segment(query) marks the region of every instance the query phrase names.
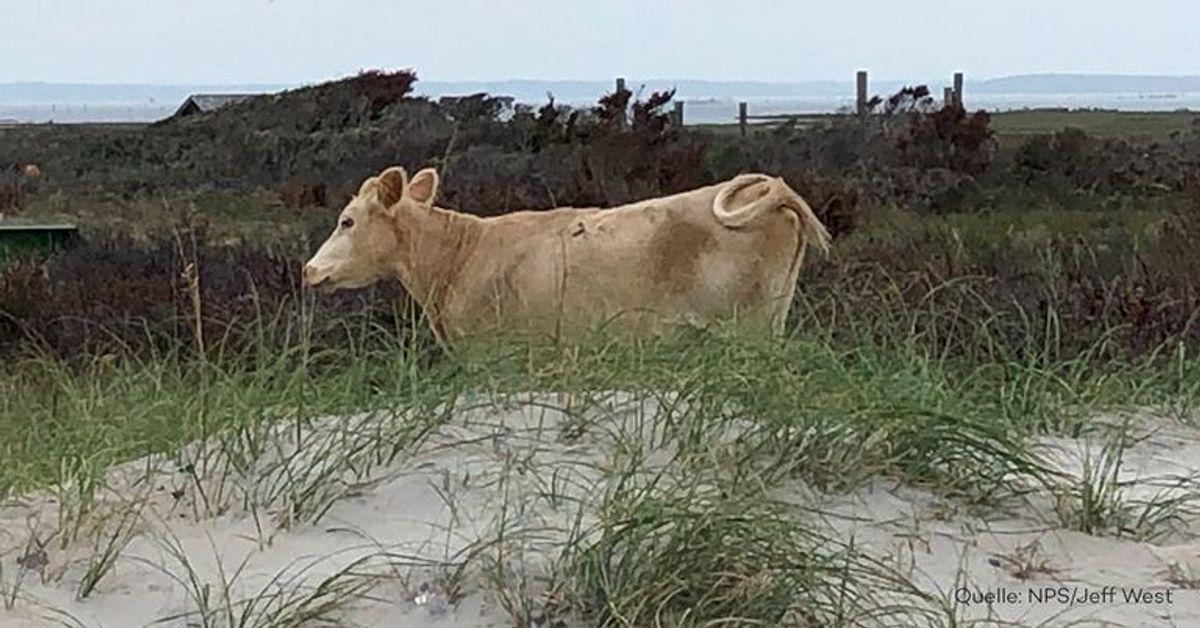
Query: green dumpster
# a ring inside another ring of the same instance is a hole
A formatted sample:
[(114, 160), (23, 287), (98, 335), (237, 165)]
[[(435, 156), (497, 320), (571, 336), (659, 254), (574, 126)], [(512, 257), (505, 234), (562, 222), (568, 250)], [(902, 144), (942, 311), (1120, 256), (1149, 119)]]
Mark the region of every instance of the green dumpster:
[(16, 257), (31, 254), (48, 255), (71, 246), (77, 241), (78, 231), (74, 224), (8, 224), (0, 223), (0, 263)]

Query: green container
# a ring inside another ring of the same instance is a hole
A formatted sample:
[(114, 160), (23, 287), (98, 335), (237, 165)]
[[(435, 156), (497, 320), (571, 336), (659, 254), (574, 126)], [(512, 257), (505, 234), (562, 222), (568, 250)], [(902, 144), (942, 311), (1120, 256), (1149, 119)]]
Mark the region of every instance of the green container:
[(0, 263), (25, 255), (48, 255), (72, 246), (78, 239), (78, 230), (74, 224), (0, 224)]

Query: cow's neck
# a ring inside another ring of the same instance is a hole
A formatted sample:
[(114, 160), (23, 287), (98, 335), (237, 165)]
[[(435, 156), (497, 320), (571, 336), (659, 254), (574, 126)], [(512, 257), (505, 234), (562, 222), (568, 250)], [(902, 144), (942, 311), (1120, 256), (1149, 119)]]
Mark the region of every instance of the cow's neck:
[(410, 294), (435, 322), (435, 326), (439, 324), (440, 312), (448, 290), (475, 245), (481, 229), (480, 221), (476, 217), (434, 207), (413, 209), (398, 216), (396, 228), (403, 231), (399, 239), (404, 249), (393, 262), (396, 274)]

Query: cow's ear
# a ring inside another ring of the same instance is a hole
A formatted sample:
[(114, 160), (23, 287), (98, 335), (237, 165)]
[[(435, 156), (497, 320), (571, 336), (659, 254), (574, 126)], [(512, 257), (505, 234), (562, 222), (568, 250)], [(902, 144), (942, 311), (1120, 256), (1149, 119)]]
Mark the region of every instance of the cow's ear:
[(357, 196), (365, 196), (369, 194), (374, 194), (378, 185), (378, 178), (373, 176), (364, 179), (357, 193)]
[(426, 205), (432, 205), (438, 190), (440, 179), (436, 169), (432, 168), (425, 168), (415, 173), (407, 188), (407, 194), (410, 199), (418, 203)]
[(380, 202), (385, 208), (389, 208), (401, 199), (408, 184), (408, 178), (405, 170), (398, 166), (392, 166), (381, 172), (378, 176), (377, 194)]

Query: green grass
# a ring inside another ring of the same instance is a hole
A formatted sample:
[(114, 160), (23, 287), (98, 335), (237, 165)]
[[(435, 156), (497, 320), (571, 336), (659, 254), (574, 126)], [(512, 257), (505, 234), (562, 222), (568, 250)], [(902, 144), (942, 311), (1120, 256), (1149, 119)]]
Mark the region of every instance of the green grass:
[(97, 472), (116, 462), (145, 454), (167, 451), (189, 441), (227, 429), (248, 426), (267, 420), (352, 412), (371, 402), (381, 386), (393, 391), (403, 390), (411, 366), (401, 358), (380, 357), (311, 377), (305, 366), (279, 356), (256, 369), (223, 368), (210, 364), (188, 364), (169, 357), (154, 361), (97, 359), (82, 370), (35, 359), (8, 367), (0, 378), (0, 430), (14, 437), (6, 438), (0, 448), (0, 492), (57, 482), (65, 475)]
[[(201, 520), (238, 508), (251, 514), (263, 543), (295, 522), (317, 523), (335, 502), (365, 490), (376, 471), (404, 457), (457, 408), (526, 391), (558, 392), (573, 400), (560, 439), (605, 432), (616, 446), (582, 502), (564, 489), (571, 469), (515, 463), (502, 477), (534, 476), (555, 509), (585, 507), (561, 543), (545, 587), (526, 580), (520, 543), (545, 531), (521, 523), (522, 504), (505, 504), (497, 514), (500, 527), (446, 562), (452, 573), (479, 573), (515, 622), (527, 624), (542, 613), (579, 616), (599, 626), (700, 626), (723, 622), (764, 625), (853, 625), (882, 610), (930, 625), (955, 625), (955, 615), (880, 562), (820, 532), (772, 492), (793, 482), (832, 492), (854, 490), (872, 477), (885, 476), (972, 504), (1000, 504), (1021, 496), (1015, 475), (1060, 487), (1059, 477), (1025, 447), (1028, 435), (1077, 431), (1098, 408), (1168, 405), (1188, 412), (1197, 398), (1197, 362), (1181, 353), (1175, 369), (1132, 365), (1114, 369), (1087, 362), (967, 364), (939, 358), (908, 342), (833, 341), (814, 330), (779, 341), (752, 340), (713, 332), (683, 342), (603, 343), (589, 347), (489, 345), (425, 366), (406, 350), (306, 358), (299, 351), (262, 358), (254, 369), (161, 355), (153, 360), (100, 359), (79, 370), (32, 358), (0, 371), (0, 432), (11, 435), (0, 449), (0, 493), (49, 488), (59, 497), (61, 544), (85, 540), (93, 547), (79, 595), (89, 595), (117, 562), (144, 496), (128, 495), (126, 509), (104, 510), (96, 499), (109, 466), (157, 451), (177, 459), (195, 494), (192, 516)], [(188, 566), (195, 558), (176, 551), (190, 597), (188, 616), (203, 625), (286, 625), (294, 616), (326, 617), (391, 575), (342, 572), (313, 592), (283, 572), (284, 590), (235, 599), (229, 591), (241, 568), (204, 583)], [(592, 413), (614, 389), (659, 403), (646, 433), (615, 411)], [(1085, 515), (1067, 521), (1099, 530), (1110, 513), (1072, 485), (1061, 491)], [(651, 466), (648, 452), (667, 447), (674, 453), (666, 466)]]
[(138, 196), (127, 199), (112, 195), (93, 196), (81, 195), (70, 198), (57, 194), (40, 195), (30, 200), (26, 208), (11, 219), (15, 222), (36, 223), (70, 222), (77, 225), (83, 234), (108, 231), (140, 239), (171, 232), (172, 227), (187, 225), (204, 225), (213, 238), (227, 244), (237, 244), (245, 241), (268, 238), (272, 241), (301, 242), (310, 226), (321, 225), (331, 228), (336, 214), (331, 210), (317, 208), (291, 210), (284, 207), (276, 196), (266, 191), (260, 190), (253, 193), (173, 193), (160, 196)]
[[(1017, 143), (1031, 135), (1056, 132), (1068, 127), (1077, 128), (1095, 136), (1107, 138), (1124, 138), (1133, 141), (1154, 141), (1167, 139), (1172, 133), (1190, 130), (1198, 116), (1197, 112), (1144, 112), (1101, 110), (1031, 109), (1027, 110), (996, 112), (991, 114), (991, 125), (1003, 147)], [(737, 135), (740, 131), (738, 123), (718, 124), (688, 125), (692, 128), (723, 136)], [(798, 125), (815, 124), (838, 116), (825, 114), (797, 115)], [(748, 134), (771, 129), (775, 124), (750, 120)]]
[(1109, 138), (1123, 138), (1140, 141), (1150, 141), (1166, 139), (1171, 133), (1185, 131), (1191, 128), (1198, 114), (1194, 112), (1139, 112), (1100, 110), (1076, 110), (1068, 111), (1044, 109), (1002, 112), (993, 115), (993, 126), (1000, 136), (1022, 136), (1059, 131), (1067, 127), (1078, 128), (1092, 135)]
[[(1168, 375), (1146, 370), (1102, 376), (1085, 365), (1051, 365), (1071, 373), (1071, 381), (1055, 381), (1046, 374), (1021, 365), (959, 366), (902, 346), (837, 346), (817, 336), (758, 346), (715, 339), (688, 346), (611, 347), (593, 352), (567, 352), (533, 360), (528, 354), (419, 367), (413, 354), (402, 352), (361, 355), (318, 370), (293, 355), (274, 356), (253, 369), (189, 362), (170, 355), (153, 361), (102, 358), (79, 370), (38, 359), (7, 366), (0, 377), (0, 432), (10, 435), (0, 446), (0, 492), (52, 485), (149, 453), (169, 451), (197, 438), (278, 420), (296, 420), (452, 397), (465, 391), (485, 389), (596, 390), (678, 390), (692, 386), (703, 399), (737, 401), (751, 420), (787, 427), (804, 416), (830, 430), (893, 430), (898, 439), (910, 425), (939, 420), (921, 416), (949, 416), (966, 424), (1026, 431), (1066, 407), (1116, 401), (1129, 403), (1161, 401), (1152, 393), (1167, 386)], [(872, 465), (846, 468), (854, 475), (901, 469), (906, 463), (881, 452)], [(1013, 378), (1027, 378), (1019, 392), (1012, 391)], [(835, 447), (818, 456), (836, 455)]]

